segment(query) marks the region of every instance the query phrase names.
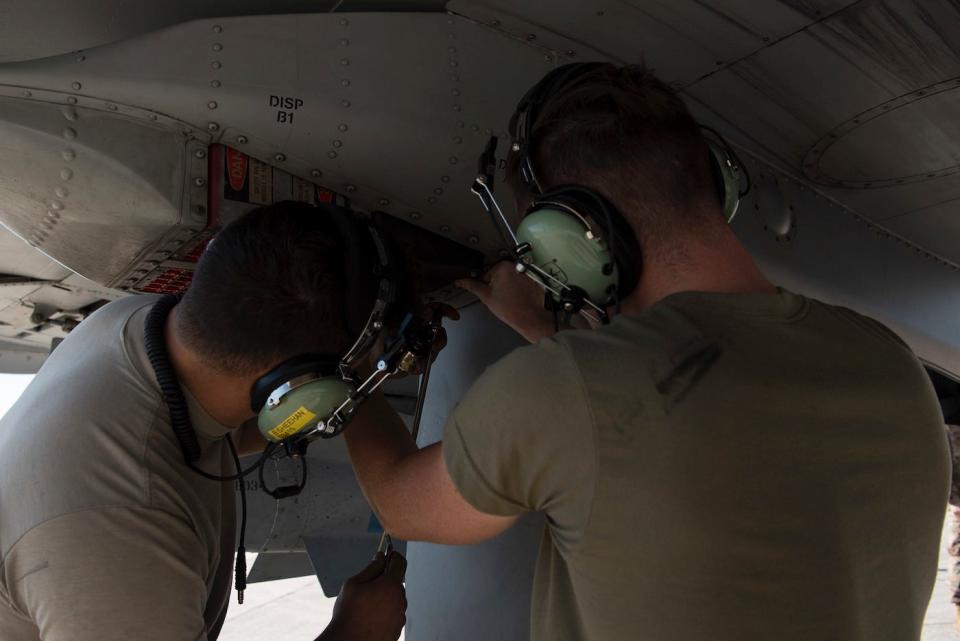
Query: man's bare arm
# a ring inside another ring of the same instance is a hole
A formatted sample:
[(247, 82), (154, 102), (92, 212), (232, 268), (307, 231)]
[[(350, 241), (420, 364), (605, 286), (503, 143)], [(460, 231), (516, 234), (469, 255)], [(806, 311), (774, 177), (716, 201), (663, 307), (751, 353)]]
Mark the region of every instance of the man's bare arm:
[(449, 475), (443, 460), (442, 444), (437, 443), (419, 451), (404, 423), (380, 394), (368, 400), (344, 433), (350, 456), (363, 492), (386, 530), (400, 539), (452, 544), (476, 543), (493, 537), (510, 527), (517, 518), (486, 514), (476, 509), (461, 496)]

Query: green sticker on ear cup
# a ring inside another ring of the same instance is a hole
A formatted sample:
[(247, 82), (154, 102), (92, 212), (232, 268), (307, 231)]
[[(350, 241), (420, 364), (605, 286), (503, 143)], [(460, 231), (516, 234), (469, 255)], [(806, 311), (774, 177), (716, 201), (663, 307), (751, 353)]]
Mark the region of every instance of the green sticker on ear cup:
[(258, 426), (261, 433), (267, 441), (276, 442), (292, 437), (299, 432), (313, 430), (320, 421), (326, 421), (334, 411), (354, 393), (353, 387), (339, 378), (330, 377), (311, 381), (293, 389), (283, 396), (275, 407), (264, 406), (258, 416)]
[(528, 243), (532, 248), (528, 256), (534, 264), (549, 274), (553, 279), (545, 279), (545, 284), (554, 289), (561, 289), (553, 278), (565, 285), (578, 287), (584, 291), (594, 303), (601, 306), (607, 301), (618, 282), (617, 269), (605, 240), (600, 232), (590, 233), (581, 220), (568, 212), (546, 205), (524, 217), (517, 229), (517, 238), (522, 243)]

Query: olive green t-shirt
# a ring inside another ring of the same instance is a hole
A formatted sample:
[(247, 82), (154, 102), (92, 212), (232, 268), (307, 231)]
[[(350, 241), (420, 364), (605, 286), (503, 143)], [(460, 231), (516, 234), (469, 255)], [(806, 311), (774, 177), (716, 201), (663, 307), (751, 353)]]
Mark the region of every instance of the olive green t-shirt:
[[(170, 424), (169, 414), (144, 349), (144, 320), (156, 296), (135, 296), (111, 303), (84, 320), (50, 357), (20, 398), (0, 421), (0, 641), (197, 641), (216, 637), (227, 611), (235, 535), (233, 484), (208, 481), (187, 468)], [(220, 475), (234, 471), (224, 436), (229, 429), (213, 420), (184, 388), (191, 417), (203, 454), (195, 463), (209, 473)]]
[(567, 331), (506, 356), (479, 379), (449, 419), (443, 444), (447, 468), (463, 496), (480, 511), (501, 516), (541, 510), (548, 516), (534, 586), (532, 625), (533, 641), (637, 639), (655, 641), (908, 641), (918, 639), (937, 568), (937, 554), (950, 477), (947, 445), (937, 399), (918, 359), (884, 326), (860, 314), (782, 291), (776, 294), (714, 294), (689, 292), (671, 295), (636, 317), (616, 317), (610, 325), (594, 331)]

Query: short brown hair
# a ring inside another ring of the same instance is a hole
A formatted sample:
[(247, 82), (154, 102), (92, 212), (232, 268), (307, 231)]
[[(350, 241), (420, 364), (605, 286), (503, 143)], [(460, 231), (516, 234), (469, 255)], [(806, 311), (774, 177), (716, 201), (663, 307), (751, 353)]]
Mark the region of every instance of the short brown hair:
[(344, 314), (344, 248), (336, 228), (328, 221), (329, 215), (324, 208), (288, 201), (252, 210), (221, 230), (203, 254), (190, 287), (177, 307), (177, 327), (188, 347), (195, 351), (206, 364), (222, 372), (240, 376), (262, 372), (293, 356), (309, 353), (340, 355), (349, 347)]
[(531, 163), (544, 189), (561, 184), (579, 184), (595, 190), (612, 202), (636, 229), (642, 244), (651, 238), (663, 238), (711, 220), (723, 220), (709, 158), (709, 149), (697, 124), (678, 95), (645, 67), (604, 64), (580, 76), (543, 104), (531, 134)]

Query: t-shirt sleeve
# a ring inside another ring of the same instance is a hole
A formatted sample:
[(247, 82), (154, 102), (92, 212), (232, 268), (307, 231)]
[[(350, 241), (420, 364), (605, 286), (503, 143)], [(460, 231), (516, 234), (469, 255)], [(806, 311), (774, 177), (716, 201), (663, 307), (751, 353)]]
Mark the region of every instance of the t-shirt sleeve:
[(516, 350), (486, 370), (447, 420), (443, 442), (444, 459), (449, 474), (463, 497), (478, 510), (493, 515), (514, 515), (529, 511), (544, 511), (557, 520), (575, 520), (593, 495), (596, 464), (595, 428), (578, 370), (565, 346), (554, 340), (545, 340), (536, 345)]
[(207, 632), (203, 616), (207, 595), (206, 581), (207, 555), (193, 531), (184, 521), (159, 510), (123, 507), (88, 510), (64, 515), (35, 527), (22, 537), (6, 556), (3, 570), (13, 606), (36, 625), (43, 641), (193, 641), (206, 638)]

